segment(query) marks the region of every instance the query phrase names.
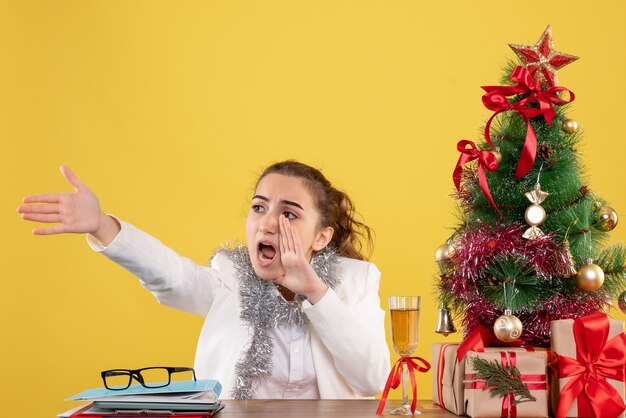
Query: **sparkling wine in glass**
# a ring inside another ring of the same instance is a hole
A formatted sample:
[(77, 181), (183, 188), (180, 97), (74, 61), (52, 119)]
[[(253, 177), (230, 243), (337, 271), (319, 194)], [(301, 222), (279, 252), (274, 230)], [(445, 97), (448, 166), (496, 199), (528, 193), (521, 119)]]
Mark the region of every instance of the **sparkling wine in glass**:
[[(418, 334), (420, 303), (420, 296), (389, 296), (389, 305), (391, 324), (391, 333), (394, 350), (402, 357), (410, 357), (414, 352), (417, 347), (418, 341)], [(391, 415), (413, 415), (408, 398), (408, 390), (409, 378), (407, 365), (403, 362), (402, 379), (401, 385), (402, 389), (402, 406), (391, 411)], [(416, 410), (414, 415), (419, 415), (422, 413)]]

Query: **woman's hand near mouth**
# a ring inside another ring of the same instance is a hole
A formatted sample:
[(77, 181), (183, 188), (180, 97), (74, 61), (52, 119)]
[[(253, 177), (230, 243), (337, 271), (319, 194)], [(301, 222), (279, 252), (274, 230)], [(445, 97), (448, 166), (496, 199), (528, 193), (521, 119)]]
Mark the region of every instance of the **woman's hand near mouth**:
[(307, 258), (296, 230), (291, 226), (289, 221), (284, 215), (280, 215), (279, 220), (279, 241), (281, 262), (285, 270), (285, 275), (275, 280), (276, 283), (290, 290), (296, 294), (303, 295), (313, 304), (317, 303), (325, 294), (328, 288), (315, 271)]

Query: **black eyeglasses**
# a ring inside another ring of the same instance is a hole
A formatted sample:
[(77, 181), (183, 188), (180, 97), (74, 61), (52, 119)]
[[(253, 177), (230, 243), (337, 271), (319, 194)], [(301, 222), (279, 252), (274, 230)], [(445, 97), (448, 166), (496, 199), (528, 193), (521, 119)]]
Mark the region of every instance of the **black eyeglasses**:
[(185, 367), (149, 367), (138, 369), (113, 369), (100, 372), (106, 389), (113, 390), (123, 390), (129, 388), (133, 379), (134, 379), (146, 388), (159, 388), (167, 386), (171, 383), (172, 378), (172, 374), (176, 373), (191, 372), (194, 381), (196, 381), (196, 376), (193, 368)]

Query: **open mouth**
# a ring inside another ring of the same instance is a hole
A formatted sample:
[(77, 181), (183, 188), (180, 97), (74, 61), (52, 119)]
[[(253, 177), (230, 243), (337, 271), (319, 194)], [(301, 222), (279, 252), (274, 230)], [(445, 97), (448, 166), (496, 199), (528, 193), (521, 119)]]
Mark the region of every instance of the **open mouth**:
[(264, 243), (258, 243), (258, 250), (259, 258), (265, 265), (269, 265), (274, 259), (277, 253), (276, 248), (272, 244)]

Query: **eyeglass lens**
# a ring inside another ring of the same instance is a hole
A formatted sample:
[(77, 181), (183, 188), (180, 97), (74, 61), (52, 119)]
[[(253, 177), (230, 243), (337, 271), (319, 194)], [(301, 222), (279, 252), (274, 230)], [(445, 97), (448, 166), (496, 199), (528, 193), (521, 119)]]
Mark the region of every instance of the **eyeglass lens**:
[(165, 386), (169, 384), (170, 378), (168, 369), (164, 368), (147, 368), (139, 371), (141, 382), (145, 387), (152, 388)]
[(104, 373), (103, 375), (106, 387), (113, 390), (118, 389), (125, 389), (130, 385), (131, 381), (131, 376), (129, 371), (125, 370), (111, 370)]

